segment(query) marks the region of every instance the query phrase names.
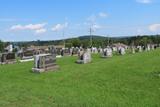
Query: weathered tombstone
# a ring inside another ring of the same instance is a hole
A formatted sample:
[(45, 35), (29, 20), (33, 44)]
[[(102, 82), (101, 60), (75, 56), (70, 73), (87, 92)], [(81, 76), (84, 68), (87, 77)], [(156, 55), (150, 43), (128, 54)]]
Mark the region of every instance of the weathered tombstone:
[(125, 55), (126, 54), (125, 49), (126, 48), (120, 47), (119, 50), (120, 55)]
[(131, 48), (132, 53), (135, 54), (135, 47), (133, 45)]
[(72, 56), (76, 55), (77, 57), (79, 49), (80, 48), (73, 48), (72, 52)]
[(103, 53), (103, 49), (100, 47), (98, 50), (98, 52), (102, 54)]
[(155, 45), (151, 45), (151, 49), (154, 50), (155, 50)]
[(16, 58), (15, 53), (2, 53), (1, 58), (1, 64), (9, 64), (16, 63)]
[(80, 51), (78, 60), (76, 62), (79, 64), (84, 64), (92, 62), (91, 61), (91, 53), (87, 51), (86, 52), (82, 51)]
[(5, 51), (11, 53), (13, 52), (13, 45), (11, 44), (9, 45), (5, 48)]
[(102, 58), (105, 58), (112, 57), (112, 49), (110, 48), (105, 48), (102, 53)]
[(113, 51), (116, 52), (117, 52), (118, 48), (117, 50), (117, 47), (112, 47)]
[(64, 51), (64, 56), (70, 56), (70, 49), (69, 48), (65, 48)]
[(34, 68), (32, 68), (32, 71), (35, 72), (42, 73), (40, 72), (54, 71), (58, 69), (59, 67), (56, 63), (56, 55), (52, 54), (38, 54), (40, 55), (35, 55), (34, 58)]
[(96, 47), (92, 47), (91, 52), (97, 54), (98, 53), (98, 49)]
[(146, 51), (150, 51), (151, 50), (150, 45), (147, 45), (146, 50)]
[(21, 54), (20, 52), (20, 59), (21, 57), (20, 62), (24, 62), (33, 61), (35, 59), (33, 58), (35, 53), (35, 55), (39, 54), (33, 50), (25, 50), (24, 52), (23, 50)]
[(137, 46), (138, 52), (142, 52), (142, 46)]

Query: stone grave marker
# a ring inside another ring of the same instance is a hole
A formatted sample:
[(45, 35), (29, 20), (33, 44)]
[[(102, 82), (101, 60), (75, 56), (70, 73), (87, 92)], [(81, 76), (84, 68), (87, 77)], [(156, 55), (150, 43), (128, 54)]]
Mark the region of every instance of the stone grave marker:
[(91, 52), (87, 51), (86, 52), (82, 51), (80, 51), (78, 58), (78, 60), (76, 62), (79, 64), (84, 64), (92, 62), (91, 61)]
[(131, 47), (132, 54), (135, 54), (135, 48), (136, 47), (132, 46)]
[(16, 63), (16, 57), (15, 53), (2, 53), (1, 56), (1, 64), (9, 64)]
[(32, 50), (27, 50), (23, 52), (22, 51), (21, 60), (23, 60), (32, 59), (34, 55), (34, 51)]
[(110, 48), (105, 48), (102, 53), (102, 58), (105, 58), (112, 57), (112, 49)]
[(40, 72), (54, 71), (58, 69), (59, 67), (56, 63), (56, 55), (54, 54), (38, 54), (40, 55), (35, 55), (34, 58), (34, 68), (32, 68), (32, 71), (35, 72), (42, 73)]
[(120, 55), (125, 55), (126, 53), (125, 48), (121, 47), (120, 46), (119, 51)]
[(138, 52), (142, 52), (142, 46), (137, 46)]

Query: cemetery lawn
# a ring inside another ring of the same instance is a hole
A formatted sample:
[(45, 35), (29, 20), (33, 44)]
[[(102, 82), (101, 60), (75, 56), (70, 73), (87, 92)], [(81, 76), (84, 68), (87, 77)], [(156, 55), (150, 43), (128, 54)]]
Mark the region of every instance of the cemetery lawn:
[(134, 54), (130, 54), (123, 56), (115, 56), (112, 58), (107, 59), (103, 59), (98, 55), (93, 55), (93, 62), (89, 64), (83, 65), (79, 65), (75, 63), (77, 57), (65, 57), (57, 60), (57, 62), (60, 66), (60, 70), (56, 72), (51, 72), (39, 74), (32, 73), (31, 69), (33, 66), (33, 62), (20, 63), (8, 65), (4, 65), (0, 66), (0, 107), (160, 107), (160, 50), (148, 52), (138, 53)]

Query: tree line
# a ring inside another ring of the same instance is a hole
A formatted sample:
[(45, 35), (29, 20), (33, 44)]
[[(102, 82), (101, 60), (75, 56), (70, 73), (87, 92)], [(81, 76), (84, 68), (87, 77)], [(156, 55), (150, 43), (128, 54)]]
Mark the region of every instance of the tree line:
[[(38, 41), (16, 42), (4, 42), (0, 40), (0, 52), (3, 52), (5, 47), (10, 43), (16, 46), (23, 47), (27, 47), (32, 45), (36, 46), (40, 46), (55, 45), (64, 45), (69, 48), (72, 47), (83, 47), (85, 48), (93, 46), (96, 47), (102, 47), (102, 48), (115, 43), (122, 43), (130, 46), (132, 45), (139, 46), (137, 45), (146, 46), (148, 44), (160, 44), (160, 35), (145, 35), (141, 36), (125, 37), (107, 37), (99, 36), (93, 35), (95, 36), (84, 36), (76, 38), (72, 38), (63, 40), (56, 40), (44, 41), (36, 40)], [(91, 40), (92, 38), (92, 42), (91, 44)]]

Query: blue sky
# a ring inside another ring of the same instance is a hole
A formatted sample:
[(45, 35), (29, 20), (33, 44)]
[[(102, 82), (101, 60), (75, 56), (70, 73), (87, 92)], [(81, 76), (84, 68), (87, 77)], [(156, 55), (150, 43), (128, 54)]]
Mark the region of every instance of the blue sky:
[[(0, 0), (0, 39), (4, 41), (19, 41), (42, 40), (55, 40), (65, 38), (75, 37), (83, 35), (89, 35), (89, 29), (91, 26), (93, 30), (93, 34), (97, 35), (112, 36), (110, 37), (121, 36), (128, 36), (148, 34), (160, 34), (160, 16), (159, 12), (160, 8), (160, 0)], [(62, 35), (64, 31), (64, 36)]]

